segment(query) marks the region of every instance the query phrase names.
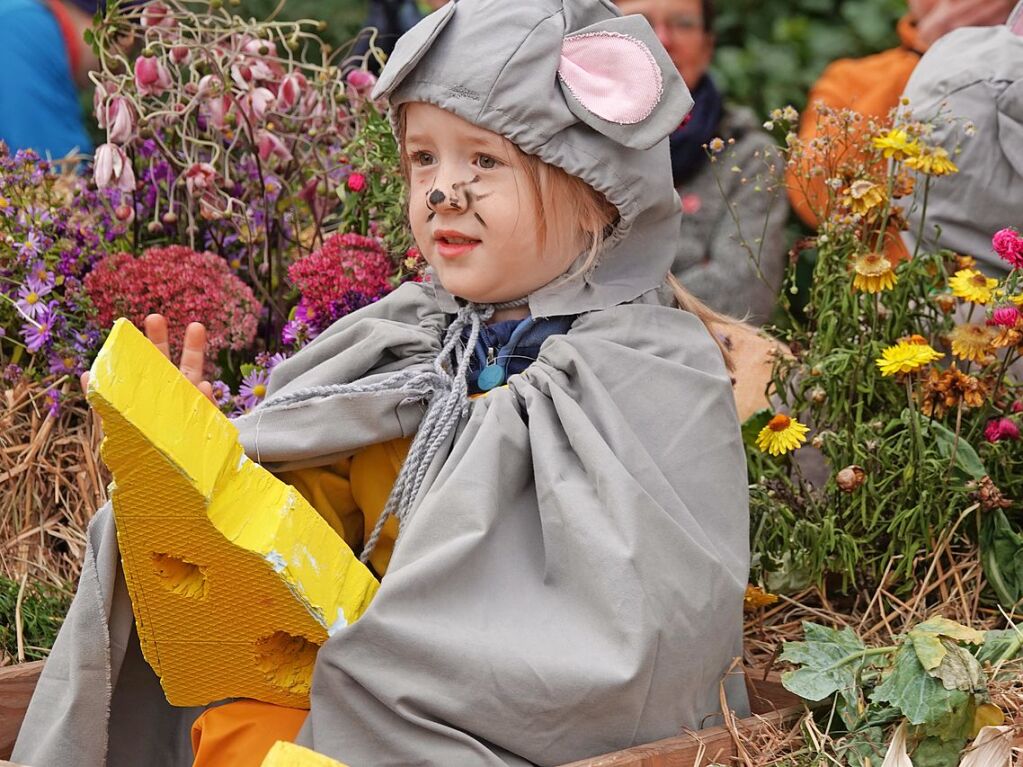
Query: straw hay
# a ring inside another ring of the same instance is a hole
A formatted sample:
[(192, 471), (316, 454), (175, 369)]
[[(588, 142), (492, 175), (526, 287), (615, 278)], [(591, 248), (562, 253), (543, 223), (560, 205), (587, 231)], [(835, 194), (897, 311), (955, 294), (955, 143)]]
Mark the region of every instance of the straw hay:
[(110, 478), (98, 457), (99, 432), (79, 391), (77, 382), (64, 378), (55, 384), (65, 398), (57, 418), (50, 415), (46, 387), (25, 380), (0, 391), (0, 575), (19, 582), (26, 578), (62, 586), (77, 579), (85, 547), (85, 533), (89, 520), (106, 499), (106, 487)]

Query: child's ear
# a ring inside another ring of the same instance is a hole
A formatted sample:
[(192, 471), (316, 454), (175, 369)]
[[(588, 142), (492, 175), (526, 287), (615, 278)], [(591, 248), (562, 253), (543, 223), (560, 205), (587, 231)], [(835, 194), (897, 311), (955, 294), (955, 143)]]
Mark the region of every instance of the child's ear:
[(372, 98), (388, 97), (394, 91), (428, 51), (437, 37), (450, 20), (456, 9), (456, 2), (450, 2), (430, 14), (399, 39), (372, 93)]
[(675, 130), (692, 107), (693, 100), (680, 75), (650, 26), (641, 16), (633, 15), (601, 21), (564, 37), (558, 74), (563, 93), (569, 108), (576, 117), (600, 133), (629, 148), (648, 149)]

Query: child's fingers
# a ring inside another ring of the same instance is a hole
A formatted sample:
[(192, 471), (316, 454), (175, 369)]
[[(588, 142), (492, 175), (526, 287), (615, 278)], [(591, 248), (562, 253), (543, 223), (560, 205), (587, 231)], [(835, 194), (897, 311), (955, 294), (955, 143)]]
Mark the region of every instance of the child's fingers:
[(144, 320), (144, 329), (147, 337), (169, 360), (170, 356), (167, 322), (165, 317), (159, 314), (154, 313), (146, 316)]
[(90, 371), (86, 371), (81, 374), (80, 379), (80, 383), (83, 393), (88, 391), (88, 385), (90, 378)]
[(216, 404), (214, 397), (211, 383), (205, 380), (198, 383), (197, 387), (202, 394), (208, 399)]
[(192, 383), (199, 387), (203, 381), (203, 370), (205, 361), (206, 343), (206, 328), (200, 323), (194, 322), (189, 324), (185, 331), (184, 340), (179, 369)]

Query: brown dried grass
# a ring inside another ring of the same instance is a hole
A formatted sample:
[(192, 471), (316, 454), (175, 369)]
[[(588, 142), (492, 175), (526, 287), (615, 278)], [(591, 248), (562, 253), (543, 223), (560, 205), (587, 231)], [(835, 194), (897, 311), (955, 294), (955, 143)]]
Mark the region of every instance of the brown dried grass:
[(110, 477), (98, 458), (99, 430), (80, 394), (77, 381), (63, 379), (53, 384), (64, 396), (59, 415), (55, 418), (49, 414), (48, 387), (25, 380), (0, 391), (0, 574), (18, 582), (27, 578), (64, 586), (77, 579), (85, 549), (85, 533), (89, 520), (106, 499), (106, 487)]
[[(924, 578), (908, 593), (886, 576), (876, 591), (833, 598), (821, 588), (813, 588), (792, 597), (781, 596), (778, 603), (748, 615), (745, 627), (745, 662), (748, 667), (768, 671), (787, 668), (777, 661), (783, 642), (802, 640), (802, 621), (811, 621), (835, 628), (850, 627), (869, 645), (889, 645), (895, 637), (929, 616), (939, 614), (981, 630), (1002, 629), (1014, 624), (1023, 627), (1023, 614), (1007, 615), (983, 601), (985, 582), (976, 547), (961, 540), (954, 543), (951, 530), (939, 537), (934, 555), (917, 563)], [(828, 765), (836, 763), (828, 756), (817, 756), (829, 739), (808, 713), (792, 726), (759, 728), (751, 734), (740, 733), (745, 750), (757, 754), (757, 767)], [(1015, 727), (1016, 746), (1023, 752), (1023, 662), (1007, 663), (990, 687), (993, 702), (1005, 713), (1006, 723)], [(1023, 765), (1023, 753), (1019, 753), (1016, 764)]]

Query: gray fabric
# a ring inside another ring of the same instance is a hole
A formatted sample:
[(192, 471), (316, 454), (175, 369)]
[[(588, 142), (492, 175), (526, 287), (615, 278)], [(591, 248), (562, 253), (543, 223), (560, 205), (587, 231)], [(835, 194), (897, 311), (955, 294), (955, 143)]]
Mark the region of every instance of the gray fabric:
[[(955, 119), (940, 126), (928, 140), (948, 149), (960, 173), (935, 179), (928, 194), (923, 244), (927, 247), (942, 247), (976, 257), (990, 267), (1004, 271), (1006, 266), (991, 249), (991, 235), (1007, 226), (1020, 226), (1020, 212), (1023, 207), (1023, 37), (1013, 34), (1006, 25), (957, 29), (938, 40), (921, 59), (908, 83), (904, 95), (909, 98), (913, 119), (929, 120), (940, 114)], [(915, 247), (923, 209), (922, 183), (917, 185), (916, 208), (910, 215), (910, 229), (904, 236), (911, 253)], [(964, 121), (974, 122), (976, 136), (963, 138)], [(953, 154), (961, 144), (961, 154)]]
[[(459, 0), (427, 18), (399, 43), (379, 82), (398, 101), (426, 99), (496, 131), (605, 192), (623, 214), (607, 252), (585, 279), (559, 279), (528, 297), (533, 315), (580, 315), (567, 334), (549, 337), (531, 367), (472, 404), (427, 466), (380, 591), (362, 619), (334, 634), (319, 652), (313, 680), (312, 707), (298, 741), (353, 766), (559, 764), (713, 724), (723, 675), (741, 651), (742, 603), (748, 568), (748, 503), (744, 454), (730, 381), (718, 348), (696, 317), (663, 304), (663, 280), (678, 250), (681, 210), (671, 183), (666, 135), (689, 107), (688, 95), (646, 23), (624, 22), (606, 0)], [(328, 464), (370, 445), (416, 433), (431, 393), (383, 384), (402, 370), (410, 375), (432, 371), (458, 303), (438, 285), (412, 284), (336, 323), (299, 354), (275, 368), (266, 405), (235, 421), (248, 456), (275, 470)], [(196, 710), (170, 708), (138, 659), (111, 515), (104, 510), (92, 524), (83, 581), (18, 741), (18, 758), (34, 767), (120, 764), (136, 745), (153, 767), (188, 765), (184, 739)], [(557, 54), (565, 33), (593, 29), (626, 33), (650, 41), (665, 74), (666, 92), (658, 109), (628, 137), (616, 126), (578, 118), (556, 84)], [(748, 711), (743, 678), (734, 674), (724, 682), (730, 703), (741, 716)], [(287, 402), (289, 393), (358, 382), (357, 387)]]
[[(747, 317), (752, 324), (763, 324), (769, 320), (776, 304), (784, 270), (786, 256), (784, 244), (788, 205), (784, 188), (774, 193), (768, 190), (772, 178), (780, 178), (781, 163), (773, 141), (761, 128), (752, 111), (744, 108), (727, 106), (717, 133), (723, 140), (736, 139), (714, 164), (707, 163), (686, 183), (677, 190), (683, 201), (683, 207), (699, 208), (683, 216), (680, 246), (672, 270), (688, 290), (716, 310), (735, 317)], [(767, 282), (759, 276), (751, 256), (741, 244), (736, 224), (728, 209), (731, 204), (743, 236), (759, 259), (759, 268)]]
[[(662, 244), (676, 241), (681, 216), (678, 197), (672, 186), (667, 137), (693, 105), (689, 92), (646, 21), (640, 16), (623, 17), (609, 0), (532, 0), (523, 3), (504, 0), (454, 0), (428, 17), (398, 42), (373, 94), (389, 97), (393, 106), (415, 101), (433, 103), (475, 124), (505, 136), (525, 151), (586, 181), (618, 208), (621, 219), (598, 265), (582, 278), (571, 279), (579, 265), (528, 297), (532, 316), (572, 315), (629, 301), (661, 285), (674, 257)], [(597, 31), (625, 34), (646, 42), (660, 64), (664, 85), (663, 98), (646, 120), (627, 127), (604, 124), (605, 136), (577, 117), (556, 77), (563, 38), (568, 35)], [(448, 312), (456, 311), (454, 299), (440, 291), (441, 307)]]

